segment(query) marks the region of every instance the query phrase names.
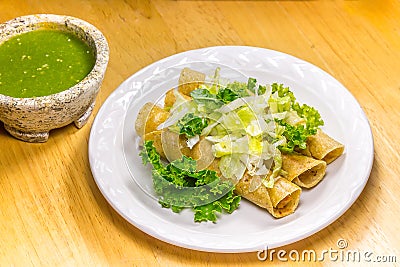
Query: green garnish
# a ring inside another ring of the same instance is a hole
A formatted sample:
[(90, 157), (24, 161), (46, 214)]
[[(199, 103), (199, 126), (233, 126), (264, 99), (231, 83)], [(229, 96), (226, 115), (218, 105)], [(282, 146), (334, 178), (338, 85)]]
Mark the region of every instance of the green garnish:
[(292, 106), (293, 110), (295, 110), (299, 116), (305, 119), (306, 121), (306, 127), (309, 134), (309, 135), (313, 135), (316, 134), (317, 130), (319, 127), (324, 125), (324, 122), (321, 117), (319, 113), (316, 109), (305, 104), (301, 105), (298, 103), (294, 103)]
[(280, 125), (284, 127), (284, 131), (282, 135), (287, 139), (285, 140), (287, 140), (285, 145), (278, 146), (278, 147), (282, 152), (286, 152), (290, 153), (293, 152), (296, 147), (300, 148), (301, 149), (305, 149), (306, 147), (306, 142), (307, 138), (310, 134), (304, 126), (304, 125), (293, 126), (289, 124), (282, 120), (275, 119), (276, 122)]
[(218, 213), (226, 212), (231, 213), (238, 208), (241, 198), (233, 193), (234, 185), (229, 181), (222, 181), (217, 175), (215, 171), (205, 169), (196, 172), (196, 161), (188, 157), (184, 156), (179, 160), (175, 160), (165, 166), (161, 161), (160, 156), (153, 145), (153, 141), (146, 141), (140, 154), (144, 164), (150, 163), (153, 167), (152, 173), (154, 190), (159, 197), (159, 203), (166, 208), (170, 208), (175, 212), (179, 212), (185, 208), (191, 208), (194, 212), (194, 222), (209, 221), (216, 222)]
[(282, 134), (287, 140), (285, 145), (278, 146), (282, 152), (293, 152), (293, 150), (297, 148), (305, 150), (307, 137), (315, 134), (320, 126), (324, 125), (324, 122), (316, 109), (305, 104), (301, 105), (297, 102), (295, 97), (292, 91), (290, 91), (289, 87), (285, 87), (281, 84), (274, 83), (271, 85), (272, 89), (272, 94), (275, 94), (275, 98), (271, 97), (269, 100), (270, 107), (273, 112), (283, 112), (293, 110), (296, 112), (299, 117), (305, 119), (305, 125), (302, 124), (298, 125), (292, 125), (283, 120), (275, 119), (275, 120), (279, 125), (284, 127), (284, 130)]
[(228, 103), (240, 97), (239, 96), (239, 95), (235, 93), (235, 92), (228, 88), (224, 88), (224, 89), (219, 90), (216, 96), (216, 98), (220, 100), (225, 103)]
[(187, 138), (190, 138), (201, 133), (204, 128), (208, 126), (208, 122), (206, 118), (202, 118), (193, 114), (194, 113), (186, 113), (183, 118), (178, 121), (177, 125), (179, 129), (179, 134), (185, 134)]
[(212, 111), (219, 108), (220, 107), (225, 103), (218, 99), (217, 99), (215, 94), (210, 93), (209, 90), (200, 88), (199, 89), (193, 90), (190, 94), (196, 104), (204, 109), (204, 111)]
[(282, 98), (283, 97), (288, 97), (293, 104), (296, 99), (293, 93), (293, 92), (290, 91), (289, 87), (284, 87), (283, 84), (273, 83), (271, 85), (272, 90), (272, 94), (275, 94), (273, 93), (277, 92), (278, 96)]
[(248, 90), (255, 94), (260, 95), (264, 94), (266, 91), (266, 86), (259, 85), (257, 88), (257, 80), (255, 78), (251, 78), (251, 76), (248, 80), (247, 87)]
[(229, 89), (240, 97), (248, 96), (249, 94), (247, 88), (248, 87), (246, 83), (241, 82), (237, 81), (233, 81), (235, 82), (229, 83), (226, 85), (226, 89)]
[(256, 85), (257, 81), (255, 78), (251, 78), (251, 76), (248, 80), (247, 87), (248, 90), (254, 93), (256, 89)]

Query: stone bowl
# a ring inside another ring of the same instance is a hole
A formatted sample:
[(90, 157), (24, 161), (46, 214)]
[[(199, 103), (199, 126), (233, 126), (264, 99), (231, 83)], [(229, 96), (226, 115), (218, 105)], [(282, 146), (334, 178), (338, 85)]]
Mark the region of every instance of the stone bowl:
[(44, 96), (28, 98), (18, 98), (0, 94), (0, 119), (4, 124), (5, 129), (13, 136), (21, 140), (29, 142), (47, 142), (50, 130), (62, 127), (74, 122), (77, 128), (81, 128), (88, 121), (95, 104), (96, 95), (98, 94), (107, 66), (109, 58), (109, 49), (107, 41), (101, 32), (95, 27), (87, 22), (80, 19), (68, 16), (48, 14), (37, 14), (24, 16), (13, 19), (4, 23), (0, 24), (0, 45), (5, 41), (16, 35), (23, 33), (40, 29), (54, 29), (71, 32), (80, 38), (89, 45), (95, 54), (95, 63), (93, 68), (87, 76), (81, 81), (75, 85), (59, 93)]

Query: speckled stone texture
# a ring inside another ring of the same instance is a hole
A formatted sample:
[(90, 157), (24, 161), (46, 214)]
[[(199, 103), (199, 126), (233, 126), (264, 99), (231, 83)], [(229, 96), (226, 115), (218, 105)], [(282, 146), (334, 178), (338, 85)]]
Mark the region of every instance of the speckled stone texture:
[(74, 122), (79, 129), (87, 122), (93, 109), (96, 97), (100, 88), (107, 67), (109, 56), (109, 49), (107, 41), (101, 32), (92, 25), (82, 20), (73, 17), (67, 16), (47, 14), (39, 14), (37, 15), (30, 15), (16, 18), (0, 25), (0, 44), (12, 37), (18, 34), (44, 28), (58, 29), (64, 31), (73, 32), (83, 40), (95, 51), (96, 61), (92, 71), (80, 82), (74, 86), (62, 92), (46, 96), (30, 98), (16, 98), (0, 94), (0, 120), (4, 122), (5, 129), (13, 136), (21, 140), (29, 142), (46, 142), (48, 138), (50, 130), (64, 126)]

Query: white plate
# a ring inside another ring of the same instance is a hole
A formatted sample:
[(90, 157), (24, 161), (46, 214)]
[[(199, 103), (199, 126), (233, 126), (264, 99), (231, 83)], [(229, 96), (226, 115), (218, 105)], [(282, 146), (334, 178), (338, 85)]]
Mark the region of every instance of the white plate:
[[(130, 223), (153, 237), (178, 246), (197, 250), (213, 252), (249, 252), (282, 246), (310, 236), (333, 222), (351, 206), (361, 193), (369, 177), (373, 160), (373, 138), (367, 118), (354, 97), (334, 78), (314, 65), (289, 55), (274, 51), (260, 48), (237, 46), (222, 46), (189, 51), (171, 56), (150, 65), (131, 76), (116, 89), (105, 102), (98, 113), (92, 127), (89, 142), (89, 157), (92, 173), (99, 188), (112, 207)], [(135, 112), (141, 105), (150, 100), (154, 100), (167, 90), (170, 82), (177, 82), (176, 76), (167, 78), (163, 88), (151, 88), (143, 89), (144, 82), (172, 67), (180, 67), (186, 65), (209, 66), (203, 62), (228, 66), (264, 83), (279, 82), (291, 87), (300, 103), (308, 104), (317, 108), (325, 122), (324, 131), (345, 145), (345, 154), (328, 166), (326, 176), (323, 181), (311, 190), (303, 190), (298, 207), (294, 214), (276, 220), (267, 212), (244, 200), (241, 201), (240, 208), (230, 215), (222, 215), (216, 223), (195, 223), (191, 212), (185, 209), (180, 215), (162, 207), (145, 191), (151, 191), (151, 177), (149, 169), (143, 166), (139, 157), (134, 129)]]

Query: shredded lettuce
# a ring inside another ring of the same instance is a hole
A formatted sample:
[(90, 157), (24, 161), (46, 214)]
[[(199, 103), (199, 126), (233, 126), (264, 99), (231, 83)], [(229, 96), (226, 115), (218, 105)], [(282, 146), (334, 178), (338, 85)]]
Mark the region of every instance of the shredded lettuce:
[(189, 138), (193, 137), (202, 133), (203, 129), (207, 127), (208, 125), (208, 120), (204, 117), (202, 118), (193, 114), (194, 113), (186, 113), (183, 118), (178, 121), (177, 125), (179, 128), (179, 134), (185, 134), (187, 138)]
[(223, 156), (220, 158), (219, 167), (222, 175), (227, 178), (233, 180), (231, 181), (236, 182), (240, 180), (244, 174), (246, 170), (246, 164), (242, 161), (246, 161), (247, 157), (243, 157), (244, 154), (231, 154)]
[(224, 89), (218, 91), (217, 95), (216, 93), (216, 98), (220, 100), (224, 103), (228, 103), (231, 102), (236, 99), (239, 98), (239, 95), (235, 93), (235, 92), (228, 88), (224, 88)]
[(283, 98), (283, 97), (287, 97), (290, 99), (291, 103), (294, 103), (296, 99), (292, 91), (290, 91), (289, 87), (284, 87), (283, 84), (273, 83), (271, 85), (272, 90), (272, 94), (274, 94), (276, 93), (278, 97)]
[(283, 127), (283, 131), (282, 134), (286, 139), (286, 144), (278, 146), (278, 147), (282, 152), (286, 152), (289, 153), (293, 152), (295, 148), (305, 149), (306, 147), (306, 142), (307, 138), (310, 134), (310, 133), (304, 125), (293, 126), (290, 124), (282, 120), (276, 119), (275, 121), (281, 126)]
[(258, 81), (254, 78), (250, 77), (249, 79), (248, 77), (247, 88), (248, 90), (254, 93), (256, 92), (257, 82)]
[(224, 212), (231, 213), (239, 207), (241, 197), (233, 193), (234, 185), (229, 181), (222, 181), (214, 171), (207, 169), (196, 171), (196, 161), (184, 155), (181, 159), (173, 161), (166, 165), (161, 162), (160, 156), (153, 145), (153, 141), (146, 141), (143, 148), (140, 153), (144, 165), (150, 163), (153, 167), (152, 174), (154, 190), (159, 197), (159, 202), (162, 207), (169, 208), (175, 212), (179, 212), (185, 208), (191, 208), (194, 212), (194, 222), (210, 221), (217, 222), (218, 214)]
[(269, 100), (269, 105), (277, 126), (277, 137), (282, 136), (286, 139), (286, 143), (279, 146), (280, 151), (290, 153), (297, 149), (305, 149), (307, 144), (306, 143), (307, 137), (316, 134), (319, 127), (324, 125), (324, 122), (316, 109), (305, 104), (301, 105), (297, 102), (293, 92), (287, 87), (283, 86), (283, 84), (274, 83), (271, 85), (272, 89), (272, 94)]
[(236, 112), (236, 113), (244, 127), (245, 127), (251, 123), (253, 121), (257, 119), (256, 115), (252, 109), (247, 106), (246, 106), (239, 108)]
[(324, 125), (324, 122), (321, 117), (319, 113), (316, 109), (305, 104), (301, 105), (298, 103), (294, 103), (292, 107), (297, 113), (300, 117), (305, 119), (306, 121), (306, 126), (307, 130), (310, 135), (314, 135), (319, 127)]
[(211, 83), (207, 83), (203, 84), (203, 87), (207, 89), (211, 94), (216, 95), (222, 86), (221, 84), (220, 69), (218, 66), (215, 70), (214, 75), (212, 78)]
[(224, 102), (217, 98), (215, 94), (210, 93), (210, 91), (206, 89), (202, 88), (198, 88), (200, 89), (193, 90), (190, 94), (194, 101), (197, 105), (199, 111), (205, 113), (209, 113), (216, 109), (217, 109), (222, 106)]
[(247, 87), (248, 90), (253, 93), (257, 95), (261, 95), (265, 93), (266, 91), (266, 86), (259, 85), (257, 84), (257, 80), (254, 78), (250, 77), (248, 80)]
[(289, 111), (291, 108), (291, 101), (290, 97), (287, 96), (283, 97), (274, 97), (275, 95), (268, 100), (268, 102), (269, 106), (272, 113), (280, 113)]
[(247, 84), (243, 82), (235, 81), (231, 83), (229, 83), (226, 85), (226, 89), (228, 89), (232, 91), (232, 92), (236, 94), (240, 97), (250, 96), (248, 95), (250, 95), (247, 88), (248, 88)]

